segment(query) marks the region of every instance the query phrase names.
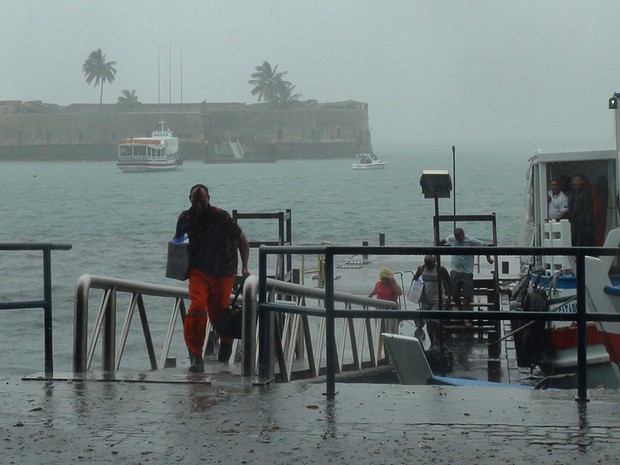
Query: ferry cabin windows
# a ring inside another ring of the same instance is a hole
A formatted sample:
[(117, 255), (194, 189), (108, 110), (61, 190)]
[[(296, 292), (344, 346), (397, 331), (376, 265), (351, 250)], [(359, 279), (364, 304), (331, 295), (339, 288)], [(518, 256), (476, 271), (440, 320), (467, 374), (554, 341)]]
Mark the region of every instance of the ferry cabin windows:
[(565, 179), (567, 183), (560, 188), (566, 193), (571, 190), (569, 181), (578, 175), (585, 175), (588, 184), (590, 189), (596, 189), (599, 193), (605, 197), (605, 205), (607, 214), (606, 233), (618, 226), (618, 222), (615, 214), (616, 210), (617, 193), (616, 186), (616, 165), (615, 160), (590, 160), (586, 161), (566, 161), (547, 164), (546, 181), (546, 185), (549, 186), (552, 179)]
[(140, 159), (155, 159), (164, 157), (164, 148), (160, 146), (161, 147), (156, 147), (141, 145), (128, 146), (119, 146), (119, 157), (130, 157)]
[[(619, 226), (618, 212), (617, 168), (615, 158), (608, 159), (577, 160), (552, 162), (545, 163), (545, 169), (541, 171), (541, 181), (545, 181), (548, 190), (552, 179), (559, 179), (563, 177), (568, 180), (572, 180), (576, 175), (585, 175), (589, 188), (598, 197), (599, 213), (595, 215), (597, 219), (603, 218), (603, 222), (595, 239), (597, 245), (601, 245), (609, 232)], [(617, 274), (620, 267), (620, 262), (616, 256), (612, 265), (612, 274)], [(572, 188), (568, 181), (561, 189), (567, 193)]]

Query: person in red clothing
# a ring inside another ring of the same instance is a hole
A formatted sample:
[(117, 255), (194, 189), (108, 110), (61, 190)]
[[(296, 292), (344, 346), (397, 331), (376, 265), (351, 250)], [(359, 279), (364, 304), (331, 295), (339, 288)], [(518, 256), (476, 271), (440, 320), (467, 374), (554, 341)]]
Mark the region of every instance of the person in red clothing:
[(376, 295), (378, 299), (393, 301), (398, 303), (399, 296), (402, 295), (402, 290), (394, 278), (393, 273), (390, 269), (384, 267), (380, 272), (378, 281), (372, 291), (368, 296), (369, 297)]
[[(190, 354), (190, 372), (204, 372), (203, 347), (206, 335), (206, 325), (208, 320), (216, 327), (229, 301), (238, 265), (238, 252), (241, 257), (241, 275), (248, 277), (249, 242), (239, 226), (234, 222), (229, 213), (210, 204), (209, 190), (204, 184), (196, 184), (190, 190), (191, 209), (181, 212), (177, 221), (175, 239), (187, 234), (189, 241), (188, 251), (189, 267), (188, 273), (189, 281), (189, 292), (191, 303), (184, 322), (184, 338)], [(219, 361), (227, 363), (232, 351), (232, 338), (220, 337)]]

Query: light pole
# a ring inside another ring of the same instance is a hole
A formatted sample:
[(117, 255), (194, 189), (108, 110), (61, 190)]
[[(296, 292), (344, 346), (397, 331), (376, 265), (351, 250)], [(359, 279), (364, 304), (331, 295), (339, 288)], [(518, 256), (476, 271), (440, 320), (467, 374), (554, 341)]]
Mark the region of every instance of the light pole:
[[(450, 198), (450, 193), (452, 189), (452, 182), (449, 174), (447, 170), (424, 170), (420, 179), (420, 183), (425, 198), (434, 198), (435, 206), (435, 213), (433, 221), (434, 237), (434, 246), (440, 245), (439, 230), (439, 198)], [(438, 302), (439, 310), (443, 309), (441, 265), (441, 255), (437, 254), (435, 257), (437, 277), (438, 293)], [(445, 374), (443, 351), (443, 319), (439, 319), (439, 336), (440, 358), (441, 374)]]

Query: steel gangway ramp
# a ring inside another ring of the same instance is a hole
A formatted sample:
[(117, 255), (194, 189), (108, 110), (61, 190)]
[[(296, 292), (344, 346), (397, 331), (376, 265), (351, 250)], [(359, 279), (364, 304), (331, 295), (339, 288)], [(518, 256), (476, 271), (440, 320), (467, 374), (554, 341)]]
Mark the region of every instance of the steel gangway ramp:
[[(146, 380), (145, 370), (159, 373), (152, 378), (165, 379), (164, 372), (169, 371), (173, 379), (180, 381), (179, 368), (185, 373), (188, 366), (188, 354), (183, 341), (182, 330), (189, 294), (185, 288), (144, 283), (86, 274), (80, 277), (76, 289), (74, 332), (73, 379), (112, 379), (116, 373), (130, 373), (129, 378), (136, 378), (136, 370)], [(325, 290), (267, 278), (271, 302), (285, 302), (299, 307), (300, 313), (287, 313), (274, 318), (275, 332), (270, 353), (275, 365), (274, 380), (285, 382), (318, 379), (324, 376), (326, 368), (325, 342), (326, 338), (324, 312)], [(337, 352), (338, 373), (363, 373), (389, 364), (380, 334), (394, 326), (390, 320), (358, 317), (341, 319), (338, 326)], [(251, 276), (244, 281), (241, 295), (244, 316), (242, 340), (236, 340), (231, 361), (237, 367), (226, 371), (257, 381), (258, 346), (257, 335), (257, 310), (258, 277)], [(343, 309), (396, 309), (396, 303), (344, 293), (336, 293), (335, 299)], [(136, 338), (136, 332), (145, 343), (136, 345), (146, 349), (146, 355), (126, 354), (130, 337)], [(213, 349), (212, 328), (209, 322), (205, 347), (206, 368), (209, 375), (209, 359)], [(142, 331), (131, 330), (136, 310), (140, 318)], [(164, 335), (158, 355), (153, 334)], [(162, 309), (168, 306), (168, 321), (162, 320)], [(165, 331), (153, 325), (165, 322)], [(195, 375), (186, 379), (191, 382), (197, 382)], [(126, 310), (121, 312), (121, 305), (126, 302)], [(97, 346), (101, 345), (101, 353), (97, 354)], [(217, 370), (223, 370), (220, 363)]]

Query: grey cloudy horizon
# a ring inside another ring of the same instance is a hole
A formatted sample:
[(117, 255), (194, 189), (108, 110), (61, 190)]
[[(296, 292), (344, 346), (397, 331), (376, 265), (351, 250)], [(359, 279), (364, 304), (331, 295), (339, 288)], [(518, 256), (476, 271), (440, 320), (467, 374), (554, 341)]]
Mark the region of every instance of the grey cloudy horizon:
[(261, 2), (184, 0), (178, 2), (117, 0), (103, 2), (70, 0), (2, 0), (0, 100), (36, 100), (63, 105), (74, 103), (99, 103), (99, 89), (86, 84), (81, 67), (91, 51), (100, 48), (108, 61), (116, 61), (116, 82), (104, 86), (104, 103), (114, 103), (124, 89), (135, 90), (141, 102), (181, 102), (197, 102), (255, 102), (248, 80), (255, 67), (265, 60), (288, 72), (287, 76), (305, 100), (331, 101), (354, 100), (368, 103), (374, 151), (447, 152), (452, 144), (464, 151), (495, 151), (499, 155), (530, 154), (539, 149), (549, 151), (608, 149), (615, 147), (613, 116), (607, 107), (607, 99), (620, 88), (620, 64), (617, 59), (620, 33), (614, 21), (620, 16), (620, 2), (608, 0), (592, 1), (502, 1), (341, 0), (332, 3), (326, 0), (265, 0)]

